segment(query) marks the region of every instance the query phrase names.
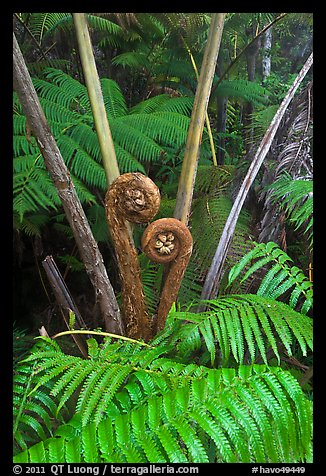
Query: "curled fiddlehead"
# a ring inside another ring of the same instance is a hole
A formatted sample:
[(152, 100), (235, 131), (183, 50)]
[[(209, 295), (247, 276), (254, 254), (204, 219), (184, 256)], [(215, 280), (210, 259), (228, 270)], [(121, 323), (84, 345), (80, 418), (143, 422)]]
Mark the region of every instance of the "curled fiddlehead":
[(142, 238), (142, 248), (145, 254), (153, 261), (165, 264), (169, 263), (169, 270), (162, 290), (157, 314), (156, 331), (160, 331), (164, 328), (166, 317), (173, 303), (176, 299), (181, 283), (183, 277), (191, 255), (193, 242), (191, 234), (187, 226), (177, 219), (171, 218), (162, 218), (151, 223), (144, 232)]
[(147, 340), (151, 337), (151, 327), (145, 302), (137, 253), (126, 221), (137, 223), (147, 223), (155, 216), (159, 209), (160, 203), (160, 194), (159, 190), (152, 180), (140, 173), (126, 173), (118, 177), (111, 185), (106, 195), (105, 201), (106, 215), (117, 259), (122, 288), (122, 309), (128, 337)]

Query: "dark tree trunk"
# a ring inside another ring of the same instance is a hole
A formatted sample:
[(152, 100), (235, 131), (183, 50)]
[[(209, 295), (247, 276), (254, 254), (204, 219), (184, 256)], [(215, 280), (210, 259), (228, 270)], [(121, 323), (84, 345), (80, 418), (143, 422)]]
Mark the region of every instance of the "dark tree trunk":
[(101, 253), (93, 236), (85, 214), (78, 197), (66, 166), (49, 127), (29, 74), (23, 57), (14, 34), (13, 63), (13, 70), (14, 86), (20, 100), (31, 130), (37, 142), (44, 159), (45, 165), (54, 183), (63, 206), (68, 221), (72, 230), (82, 259), (85, 265), (86, 270), (95, 290), (96, 296), (107, 331), (118, 334), (124, 334), (124, 328), (119, 309), (113, 289), (108, 277)]
[(228, 98), (224, 97), (218, 97), (217, 100), (218, 107), (217, 126), (217, 132), (222, 134), (218, 142), (218, 146), (216, 154), (217, 161), (218, 165), (223, 165), (225, 157), (225, 137), (224, 135), (226, 131), (226, 125), (227, 113), (226, 115), (227, 108)]

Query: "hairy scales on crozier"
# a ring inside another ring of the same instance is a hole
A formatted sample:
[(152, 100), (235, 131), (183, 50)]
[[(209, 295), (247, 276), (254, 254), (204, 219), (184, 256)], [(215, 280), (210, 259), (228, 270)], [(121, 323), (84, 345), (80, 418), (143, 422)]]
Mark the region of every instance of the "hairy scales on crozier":
[(142, 238), (142, 248), (145, 254), (153, 261), (165, 264), (169, 263), (169, 270), (162, 290), (157, 314), (156, 331), (161, 331), (164, 327), (167, 315), (174, 301), (176, 300), (181, 283), (192, 252), (193, 240), (190, 232), (186, 225), (174, 218), (162, 218), (151, 223), (144, 232)]
[(106, 195), (105, 201), (106, 215), (117, 259), (122, 288), (122, 308), (128, 337), (139, 339), (149, 340), (151, 336), (151, 326), (145, 302), (137, 253), (129, 230), (126, 221), (137, 223), (147, 223), (157, 214), (160, 204), (160, 194), (159, 190), (152, 180), (140, 173), (126, 173), (118, 177), (111, 185)]

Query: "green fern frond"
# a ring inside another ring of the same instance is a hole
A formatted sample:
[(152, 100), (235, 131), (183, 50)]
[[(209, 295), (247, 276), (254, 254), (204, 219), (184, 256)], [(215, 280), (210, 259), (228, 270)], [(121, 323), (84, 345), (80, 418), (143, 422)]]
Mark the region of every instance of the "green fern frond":
[(22, 221), (24, 214), (28, 212), (37, 212), (41, 209), (49, 210), (50, 209), (57, 209), (57, 208), (61, 202), (60, 201), (55, 188), (46, 170), (37, 164), (37, 159), (31, 158), (29, 171), (23, 172), (18, 172), (14, 174), (13, 191), (14, 196), (13, 203), (13, 210), (18, 213), (21, 221)]
[[(197, 281), (202, 282), (210, 265), (225, 223), (232, 207), (232, 200), (223, 195), (211, 199), (206, 197), (199, 198), (194, 202), (191, 220), (191, 229), (194, 241), (193, 253), (191, 260), (196, 264), (198, 271)], [(249, 221), (250, 223), (250, 215), (243, 209), (238, 220), (234, 236), (226, 262), (226, 266), (230, 267), (242, 257), (244, 253), (251, 249)], [(211, 185), (210, 188), (213, 192), (215, 186)]]
[[(111, 123), (112, 127), (112, 136), (115, 141), (130, 153), (136, 155), (139, 160), (143, 162), (152, 161), (159, 158), (164, 151), (162, 146), (172, 144), (175, 148), (185, 143), (186, 139), (187, 129), (189, 125), (189, 118), (180, 114), (171, 112), (155, 112), (150, 114), (131, 114), (127, 116), (118, 118)], [(124, 137), (121, 132), (122, 128), (125, 132)]]
[[(24, 364), (20, 364), (16, 367), (13, 382), (13, 405), (14, 403), (13, 414), (14, 420), (13, 431), (15, 450), (27, 449), (27, 443), (31, 444), (39, 439), (44, 439), (53, 434), (54, 420), (57, 416), (57, 410), (55, 401), (49, 395), (49, 388), (45, 386), (31, 399), (29, 393), (31, 387), (35, 382), (35, 366), (31, 366)], [(59, 416), (61, 423), (63, 422), (62, 416)]]
[(173, 331), (171, 338), (173, 343), (176, 343), (179, 353), (188, 357), (195, 352), (202, 351), (203, 346), (207, 349), (211, 364), (215, 364), (216, 356), (220, 357), (219, 366), (228, 363), (231, 354), (236, 362), (240, 364), (245, 362), (245, 351), (248, 350), (251, 362), (254, 362), (258, 351), (263, 360), (267, 364), (266, 348), (271, 347), (279, 362), (280, 356), (278, 350), (278, 346), (281, 342), (285, 347), (289, 355), (292, 355), (293, 342), (298, 342), (303, 355), (307, 355), (307, 348), (312, 349), (312, 323), (310, 318), (293, 310), (285, 304), (254, 295), (248, 294), (244, 295), (234, 295), (205, 302), (209, 309), (206, 313), (196, 313), (171, 311), (170, 316), (172, 320), (187, 320), (186, 324), (181, 325)]
[(278, 104), (272, 105), (255, 110), (251, 115), (252, 124), (253, 130), (254, 141), (259, 142), (257, 141), (262, 139), (267, 129), (270, 124), (276, 113), (278, 108)]
[(287, 174), (283, 173), (281, 177), (274, 182), (269, 188), (271, 191), (271, 198), (272, 202), (277, 202), (280, 207), (285, 211), (290, 220), (294, 225), (296, 230), (301, 227), (302, 227), (308, 238), (310, 247), (311, 248), (313, 244), (313, 184), (312, 180), (305, 180), (293, 179)]
[(30, 16), (28, 27), (35, 37), (39, 39), (40, 43), (41, 43), (44, 37), (48, 31), (50, 31), (63, 21), (67, 20), (67, 19), (71, 20), (71, 14), (67, 13), (35, 13)]
[(175, 98), (171, 97), (166, 94), (160, 94), (147, 99), (132, 107), (130, 111), (131, 114), (141, 114), (155, 112), (173, 112), (185, 115), (186, 116), (190, 116), (193, 105), (193, 98), (189, 97), (179, 97)]
[(22, 219), (17, 212), (13, 212), (13, 228), (17, 230), (21, 230), (29, 236), (41, 236), (41, 230), (44, 225), (48, 223), (50, 219), (49, 215), (45, 213), (43, 214), (41, 213), (25, 214)]
[(145, 163), (153, 161), (159, 158), (161, 153), (163, 153), (163, 149), (152, 139), (143, 132), (139, 130), (135, 121), (130, 121), (128, 117), (120, 117), (111, 123), (111, 131), (114, 142), (116, 143), (124, 149), (130, 154), (137, 157), (138, 160)]
[(255, 82), (243, 80), (223, 80), (219, 85), (216, 90), (216, 95), (218, 96), (235, 98), (240, 99), (251, 102), (258, 105), (262, 104), (266, 105), (268, 101), (268, 98), (266, 89)]
[(125, 100), (120, 88), (118, 84), (114, 81), (106, 78), (101, 78), (100, 82), (102, 90), (104, 103), (105, 105), (109, 120), (112, 118), (118, 117), (127, 114), (127, 108)]
[[(87, 112), (91, 111), (89, 99), (86, 86), (81, 83), (77, 80), (68, 74), (61, 71), (53, 68), (49, 68), (46, 72), (46, 77), (50, 84), (55, 85), (60, 89), (64, 90), (65, 94), (69, 96), (72, 101), (78, 101), (80, 107), (84, 108)], [(43, 92), (46, 93), (46, 88), (43, 88)], [(60, 100), (60, 95), (58, 97)]]
[(67, 255), (58, 255), (58, 260), (65, 265), (69, 267), (70, 270), (74, 272), (78, 272), (85, 269), (85, 265), (79, 260), (74, 256), (66, 254)]
[(128, 52), (122, 53), (116, 56), (112, 60), (112, 65), (119, 65), (125, 67), (129, 67), (133, 69), (137, 69), (142, 70), (143, 68), (146, 70), (151, 70), (151, 64), (148, 58), (148, 54), (146, 53), (140, 52)]
[(83, 425), (81, 415), (77, 413), (73, 420), (58, 429), (54, 438), (50, 438), (15, 456), (13, 462), (53, 462), (53, 454), (72, 461), (71, 447), (80, 448), (77, 461), (100, 462), (192, 462), (302, 462), (309, 459), (312, 433), (311, 424), (311, 405), (304, 395), (297, 382), (290, 374), (281, 369), (256, 366), (240, 366), (237, 372), (233, 369), (206, 370), (203, 377), (183, 380), (178, 387), (167, 391), (161, 395), (154, 395), (127, 413), (119, 413), (102, 419), (97, 425), (93, 422)]
[(57, 103), (60, 106), (70, 109), (70, 107), (74, 101), (75, 97), (81, 92), (79, 91), (74, 91), (71, 97), (71, 87), (69, 93), (65, 91), (65, 89), (56, 84), (42, 79), (32, 78), (33, 84), (40, 98), (43, 98), (51, 102)]
[(231, 183), (234, 176), (235, 169), (234, 166), (225, 165), (221, 166), (201, 165), (198, 168), (197, 172), (195, 185), (194, 192), (199, 195), (204, 195), (210, 198), (216, 198), (222, 195), (226, 195)]
[(159, 301), (160, 288), (161, 274), (162, 274), (159, 270), (159, 265), (151, 261), (147, 258), (145, 254), (141, 254), (138, 258), (140, 263), (142, 280), (145, 300), (149, 313), (153, 315), (157, 309)]
[[(229, 285), (233, 282), (246, 267), (250, 262), (250, 266), (242, 278), (242, 282), (256, 271), (270, 263), (271, 267), (262, 280), (259, 288), (257, 291), (257, 296), (265, 296), (273, 299), (277, 299), (284, 295), (287, 291), (291, 290), (291, 294), (288, 301), (290, 307), (294, 309), (300, 307), (302, 313), (306, 314), (313, 305), (313, 286), (300, 269), (295, 266), (291, 266), (287, 264), (293, 260), (273, 242), (257, 244), (251, 251), (244, 255), (240, 261), (229, 271)], [(252, 260), (256, 260), (253, 264)]]

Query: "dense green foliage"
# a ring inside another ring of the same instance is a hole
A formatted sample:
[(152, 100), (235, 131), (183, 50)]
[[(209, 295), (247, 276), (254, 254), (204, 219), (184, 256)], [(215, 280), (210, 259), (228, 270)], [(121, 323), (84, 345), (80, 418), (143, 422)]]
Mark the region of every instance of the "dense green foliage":
[[(26, 418), (31, 419), (30, 412), (38, 413), (46, 426), (53, 409), (45, 398), (44, 389), (51, 385), (50, 394), (57, 402), (55, 415), (76, 394), (75, 417), (55, 431), (52, 438), (44, 439), (39, 421), (32, 426), (42, 441), (14, 457), (16, 462), (80, 462), (114, 461), (119, 462), (188, 462), (311, 461), (311, 406), (294, 377), (287, 371), (268, 365), (265, 349), (265, 338), (278, 358), (277, 341), (282, 341), (290, 355), (294, 339), (297, 339), (304, 355), (311, 345), (312, 331), (310, 318), (291, 311), (283, 304), (249, 295), (211, 301), (211, 311), (203, 314), (172, 311), (166, 328), (151, 344), (115, 342), (107, 338), (100, 346), (94, 338), (88, 339), (89, 355), (88, 360), (63, 353), (57, 343), (47, 338), (37, 345), (18, 370), (18, 382), (29, 364), (33, 369), (19, 409), (16, 440), (19, 445)], [(255, 347), (261, 354), (266, 365), (244, 364), (244, 350), (249, 349), (251, 363), (255, 360)], [(231, 350), (232, 360), (240, 364), (236, 369), (227, 366)], [(30, 382), (34, 377), (34, 387), (30, 388)], [(206, 353), (210, 356), (210, 365), (207, 361)], [(44, 405), (39, 410), (39, 399)]]

